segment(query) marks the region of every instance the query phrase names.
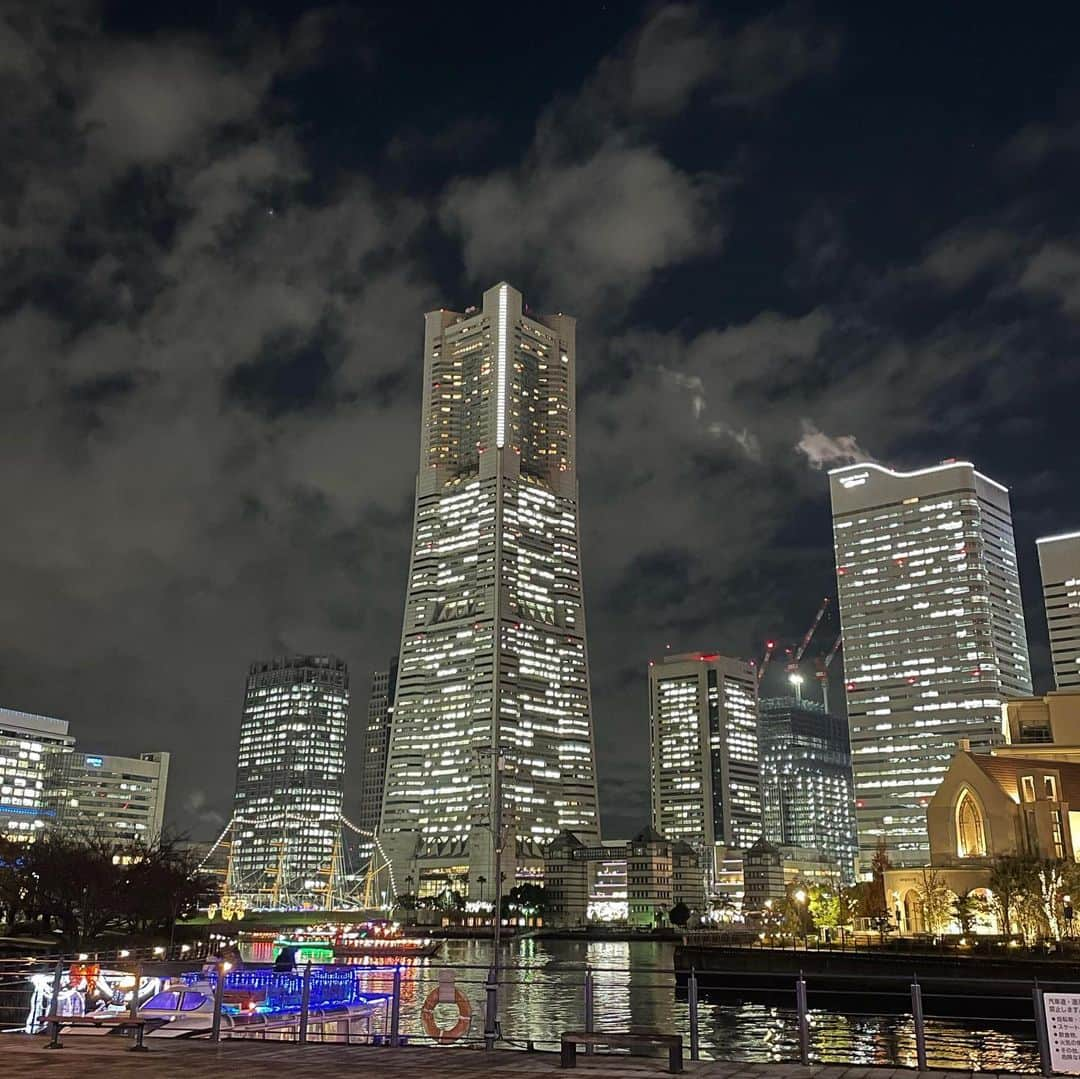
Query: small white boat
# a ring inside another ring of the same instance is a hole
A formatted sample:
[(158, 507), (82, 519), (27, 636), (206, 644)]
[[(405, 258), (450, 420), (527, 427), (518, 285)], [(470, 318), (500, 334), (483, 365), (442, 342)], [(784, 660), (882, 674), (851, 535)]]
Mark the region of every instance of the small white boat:
[[(198, 980), (190, 983), (175, 983), (162, 990), (139, 1008), (139, 1017), (148, 1021), (146, 1037), (192, 1038), (209, 1035), (213, 1026), (215, 988), (210, 981)], [(295, 1040), (300, 1027), (301, 1010), (294, 1002), (276, 1006), (267, 1002), (266, 993), (258, 990), (233, 989), (226, 986), (219, 1030), (223, 1038), (257, 1038), (267, 1040)], [(385, 995), (372, 995), (345, 1002), (319, 1003), (308, 1008), (307, 1037), (311, 1040), (349, 1043), (354, 1040), (369, 1040), (373, 1033), (372, 1020), (381, 1014), (384, 1028), (387, 1008)]]

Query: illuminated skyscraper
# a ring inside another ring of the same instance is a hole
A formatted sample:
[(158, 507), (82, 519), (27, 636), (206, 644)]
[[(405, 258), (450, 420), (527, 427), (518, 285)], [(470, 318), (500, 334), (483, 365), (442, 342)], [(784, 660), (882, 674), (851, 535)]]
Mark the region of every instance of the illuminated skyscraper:
[(1005, 697), (1031, 694), (1031, 680), (1008, 491), (963, 461), (903, 474), (869, 462), (830, 472), (836, 559), (861, 867), (866, 869), (881, 838), (896, 865), (926, 864), (929, 855), (925, 810), (962, 738), (977, 752), (1002, 741), (1002, 703)]
[(389, 669), (373, 673), (367, 713), (367, 721), (362, 741), (359, 810), (356, 822), (361, 829), (374, 832), (378, 827), (384, 791), (390, 727), (397, 681), (397, 657), (393, 657)]
[(420, 894), (450, 887), (478, 898), (486, 879), (488, 899), (494, 890), (492, 827), (496, 748), (501, 753), (502, 821), (507, 834), (503, 870), (510, 887), (515, 873), (541, 864), (543, 846), (564, 829), (591, 843), (599, 840), (585, 620), (580, 569), (575, 423), (575, 321), (565, 315), (543, 316), (525, 312), (520, 292), (503, 283), (485, 292), (481, 308), (459, 313), (441, 310), (426, 314), (420, 460), (412, 551), (381, 821), (381, 841), (399, 882), (412, 873)]
[(256, 907), (292, 907), (322, 904), (330, 879), (340, 831), (349, 694), (348, 670), (344, 662), (332, 656), (290, 656), (250, 666), (240, 735), (228, 891), (247, 898)]
[(1055, 685), (1058, 690), (1080, 690), (1080, 532), (1042, 538), (1037, 541)]
[(747, 849), (762, 833), (761, 815), (756, 672), (750, 663), (709, 653), (669, 655), (649, 665), (652, 826), (672, 840), (687, 842), (698, 852), (709, 887), (716, 882), (726, 848)]
[(759, 736), (764, 834), (769, 841), (779, 845), (813, 849), (840, 866), (845, 879), (852, 877), (855, 860), (855, 834), (851, 758), (844, 719), (831, 715), (817, 702), (789, 697), (759, 700)]

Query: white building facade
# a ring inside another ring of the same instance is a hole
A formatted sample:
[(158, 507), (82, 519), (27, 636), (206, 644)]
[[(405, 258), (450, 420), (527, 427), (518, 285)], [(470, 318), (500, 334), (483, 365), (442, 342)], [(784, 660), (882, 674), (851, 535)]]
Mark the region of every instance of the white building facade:
[(227, 888), (230, 894), (245, 898), (251, 906), (265, 909), (322, 906), (340, 855), (339, 846), (349, 701), (349, 679), (346, 664), (334, 656), (285, 656), (251, 666), (247, 680), (238, 756), (234, 813)]
[(0, 708), (0, 835), (15, 841), (32, 841), (48, 826), (55, 822), (55, 808), (50, 805), (48, 791), (49, 766), (53, 755), (74, 746), (74, 738), (68, 735), (68, 723), (64, 720)]
[(462, 313), (440, 310), (426, 314), (420, 460), (412, 551), (380, 827), (381, 843), (400, 881), (411, 875), (420, 894), (451, 888), (478, 899), (481, 879), (494, 882), (493, 827), (496, 759), (501, 762), (503, 869), (507, 882), (542, 866), (542, 847), (564, 829), (591, 843), (599, 838), (586, 629), (580, 565), (575, 423), (575, 321), (565, 315), (541, 316), (528, 312), (518, 291), (504, 283), (484, 292), (482, 306)]
[(1037, 540), (1055, 686), (1059, 690), (1080, 690), (1080, 531)]
[(727, 849), (746, 849), (761, 835), (762, 827), (756, 672), (751, 663), (710, 653), (690, 653), (665, 656), (649, 665), (652, 827), (673, 841), (683, 841), (695, 849), (704, 868), (707, 888), (715, 891)]
[(924, 865), (929, 857), (925, 811), (962, 739), (977, 753), (1003, 741), (1001, 714), (1004, 698), (1031, 694), (1031, 678), (1008, 491), (966, 462), (946, 462), (940, 466), (904, 473), (866, 462), (830, 472), (835, 549), (860, 863), (865, 870), (882, 840), (895, 865)]
[(55, 810), (55, 825), (66, 832), (81, 832), (102, 839), (125, 843), (151, 844), (159, 838), (163, 829), (170, 754), (166, 752), (145, 753), (136, 758), (71, 751), (52, 754), (47, 782), (49, 804)]

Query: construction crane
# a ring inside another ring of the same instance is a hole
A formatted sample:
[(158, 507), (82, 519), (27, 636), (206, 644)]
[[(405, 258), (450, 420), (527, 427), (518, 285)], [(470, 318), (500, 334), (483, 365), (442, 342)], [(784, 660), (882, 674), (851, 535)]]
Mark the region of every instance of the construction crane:
[(765, 642), (765, 651), (762, 659), (758, 665), (757, 676), (758, 682), (760, 683), (771, 660), (776, 644), (775, 640), (769, 640)]
[(807, 649), (831, 602), (830, 597), (826, 596), (822, 601), (815, 616), (797, 648), (793, 649), (785, 649), (788, 659), (786, 670), (794, 690), (797, 702), (802, 700), (802, 685), (803, 679), (799, 671), (799, 665)]
[(823, 660), (819, 660), (819, 668), (815, 675), (820, 683), (825, 711), (829, 712), (828, 685), (828, 669), (842, 645), (842, 632), (837, 637), (829, 651), (825, 656)]
[(831, 601), (830, 596), (825, 596), (811, 624), (787, 666), (787, 672), (792, 673), (797, 672), (799, 664), (809, 645)]

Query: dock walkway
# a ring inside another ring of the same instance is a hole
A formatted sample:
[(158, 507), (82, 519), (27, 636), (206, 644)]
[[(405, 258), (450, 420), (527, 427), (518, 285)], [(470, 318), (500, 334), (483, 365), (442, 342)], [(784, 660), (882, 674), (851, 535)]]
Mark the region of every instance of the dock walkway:
[[(61, 1051), (45, 1050), (43, 1039), (17, 1035), (0, 1035), (0, 1057), (4, 1079), (37, 1079), (82, 1074), (107, 1076), (111, 1079), (213, 1079), (236, 1075), (249, 1079), (353, 1079), (358, 1075), (375, 1075), (382, 1079), (413, 1079), (422, 1074), (453, 1079), (527, 1079), (534, 1076), (561, 1077), (557, 1054), (425, 1047), (382, 1048), (362, 1046), (306, 1045), (239, 1040), (215, 1044), (203, 1041), (158, 1041), (144, 1054), (128, 1053), (126, 1039), (70, 1036)], [(685, 1062), (685, 1074), (696, 1079), (918, 1079), (995, 1079), (995, 1074), (937, 1070), (920, 1073), (903, 1068), (851, 1066), (803, 1066), (785, 1063)], [(666, 1076), (666, 1060), (612, 1055), (580, 1056), (574, 1075), (589, 1079), (640, 1079)], [(997, 1073), (997, 1079), (1013, 1079), (1006, 1073)]]

